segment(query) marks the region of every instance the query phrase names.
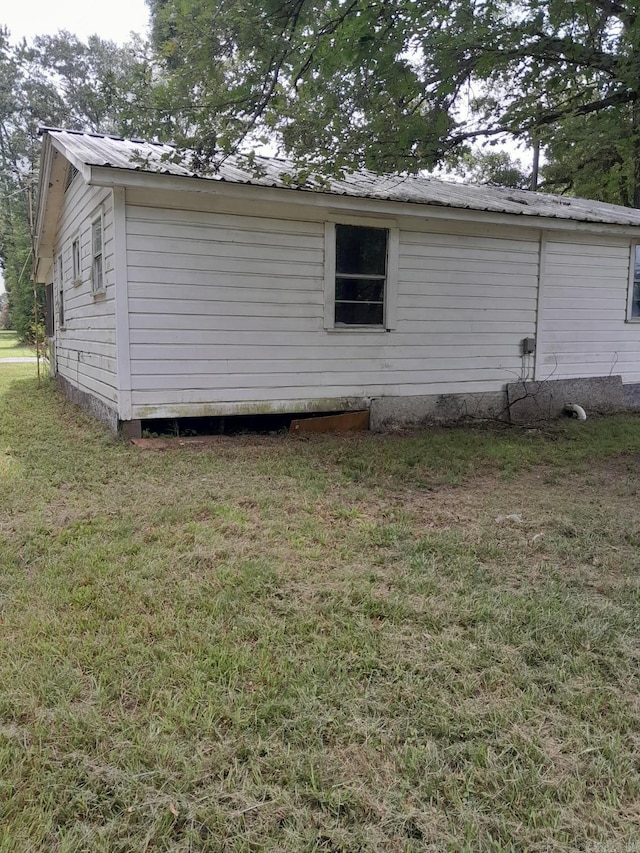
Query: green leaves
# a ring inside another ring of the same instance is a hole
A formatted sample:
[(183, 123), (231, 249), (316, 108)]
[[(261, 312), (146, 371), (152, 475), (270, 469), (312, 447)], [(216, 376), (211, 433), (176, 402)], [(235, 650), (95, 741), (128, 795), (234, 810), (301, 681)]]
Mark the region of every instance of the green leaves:
[[(167, 88), (186, 141), (215, 139), (211, 152), (235, 150), (265, 131), (274, 142), (312, 169), (331, 173), (364, 166), (378, 171), (427, 169), (471, 142), (503, 133), (528, 143), (533, 136), (543, 140), (552, 159), (554, 133), (565, 137), (580, 130), (579, 117), (615, 113), (620, 137), (629, 127), (629, 106), (638, 98), (640, 85), (640, 28), (633, 4), (580, 0), (438, 0), (208, 0), (152, 0), (154, 44), (165, 60)], [(597, 185), (589, 193), (598, 195)]]

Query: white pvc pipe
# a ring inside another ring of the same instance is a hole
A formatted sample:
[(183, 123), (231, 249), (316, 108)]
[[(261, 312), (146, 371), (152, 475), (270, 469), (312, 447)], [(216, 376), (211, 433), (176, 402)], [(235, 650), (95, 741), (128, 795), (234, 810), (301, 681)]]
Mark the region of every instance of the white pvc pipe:
[(569, 411), (574, 413), (579, 421), (587, 421), (587, 416), (585, 410), (579, 404), (569, 403), (565, 405), (565, 411)]

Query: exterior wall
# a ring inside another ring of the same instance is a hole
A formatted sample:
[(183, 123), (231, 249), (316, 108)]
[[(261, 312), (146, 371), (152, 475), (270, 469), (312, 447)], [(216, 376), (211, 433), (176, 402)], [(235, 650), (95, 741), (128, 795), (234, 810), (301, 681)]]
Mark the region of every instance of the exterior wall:
[(140, 418), (287, 410), (345, 408), (368, 403), (370, 398), (501, 391), (507, 382), (527, 377), (520, 351), (521, 338), (535, 335), (540, 233), (531, 229), (462, 225), (432, 221), (389, 220), (400, 227), (397, 321), (392, 332), (324, 329), (324, 216), (295, 207), (225, 206), (217, 198), (127, 189), (126, 226), (132, 418)]
[[(113, 202), (111, 190), (86, 186), (80, 175), (76, 176), (64, 197), (54, 245), (54, 307), (56, 370), (65, 387), (72, 386), (84, 394), (92, 395), (109, 410), (117, 410), (118, 396), (117, 389), (116, 344), (114, 296), (114, 239)], [(103, 267), (106, 286), (105, 293), (93, 295), (91, 281), (91, 220), (100, 208), (103, 212)], [(72, 241), (80, 237), (81, 271), (81, 284), (73, 285)], [(63, 262), (64, 328), (59, 327), (59, 297), (60, 283), (56, 260), (61, 253)]]
[(624, 383), (640, 383), (640, 324), (626, 322), (627, 304), (629, 287), (631, 242), (629, 238), (575, 236), (552, 233), (547, 237), (543, 258), (543, 269), (540, 300), (540, 323), (535, 379), (542, 380), (621, 375)]

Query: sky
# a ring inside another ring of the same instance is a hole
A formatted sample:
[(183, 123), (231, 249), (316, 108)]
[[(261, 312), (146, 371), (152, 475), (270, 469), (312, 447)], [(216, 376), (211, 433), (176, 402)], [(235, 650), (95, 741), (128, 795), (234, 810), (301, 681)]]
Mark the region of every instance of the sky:
[(149, 20), (148, 11), (144, 0), (110, 0), (104, 3), (88, 3), (84, 0), (58, 0), (54, 3), (43, 0), (17, 0), (17, 2), (4, 2), (0, 17), (0, 23), (8, 27), (13, 41), (42, 34), (53, 34), (60, 30), (67, 30), (85, 39), (90, 35), (96, 33), (103, 39), (108, 39), (121, 43), (127, 40), (131, 31), (146, 35)]
[[(8, 27), (12, 42), (17, 42), (23, 38), (32, 39), (35, 35), (53, 34), (60, 30), (67, 30), (84, 40), (96, 32), (101, 38), (123, 43), (128, 40), (131, 32), (136, 32), (144, 36), (148, 34), (149, 14), (144, 0), (110, 0), (104, 3), (88, 3), (84, 0), (58, 0), (54, 3), (41, 0), (30, 0), (9, 2), (5, 0), (0, 15), (0, 24)], [(4, 282), (0, 271), (0, 293), (4, 291)]]

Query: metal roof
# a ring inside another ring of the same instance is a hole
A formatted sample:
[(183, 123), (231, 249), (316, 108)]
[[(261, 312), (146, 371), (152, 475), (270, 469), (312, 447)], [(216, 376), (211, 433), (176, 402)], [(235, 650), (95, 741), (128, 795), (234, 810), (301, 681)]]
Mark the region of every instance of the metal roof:
[(42, 132), (49, 135), (58, 149), (70, 159), (88, 166), (107, 167), (267, 187), (274, 187), (347, 196), (534, 217), (544, 217), (604, 224), (640, 226), (640, 210), (588, 200), (499, 187), (448, 182), (416, 175), (397, 175), (379, 176), (365, 170), (350, 173), (342, 179), (310, 180), (303, 184), (294, 184), (291, 180), (297, 169), (288, 160), (255, 156), (256, 170), (244, 167), (237, 157), (227, 157), (216, 170), (197, 173), (191, 169), (193, 153), (181, 151), (169, 145), (73, 131), (44, 128)]

